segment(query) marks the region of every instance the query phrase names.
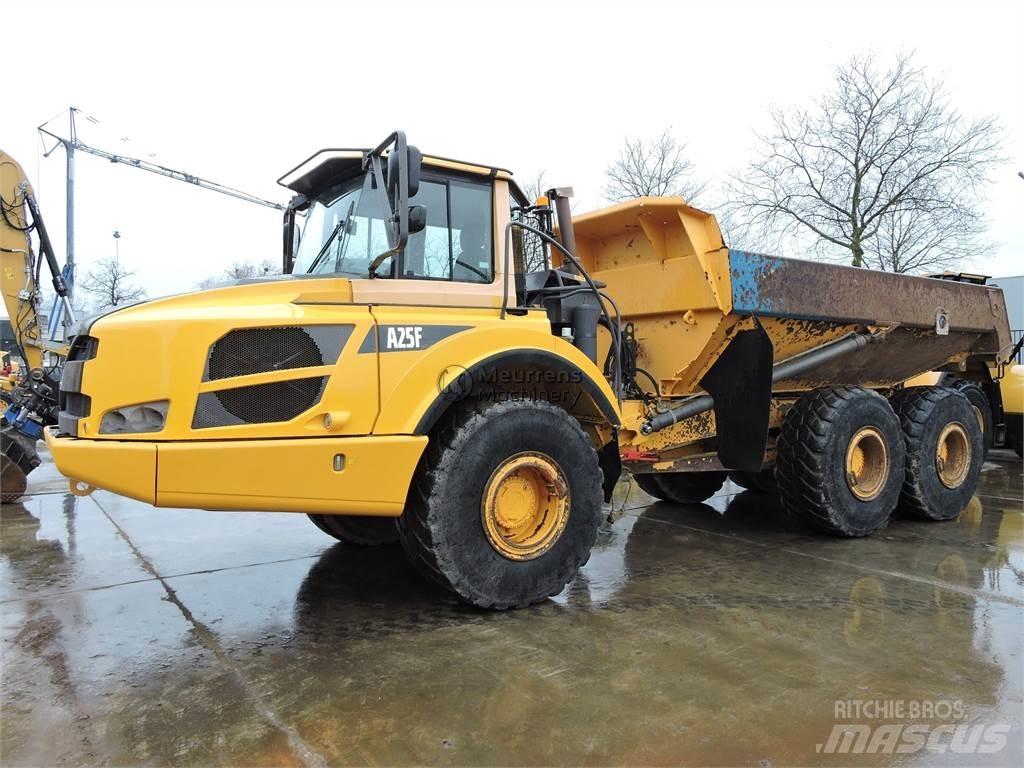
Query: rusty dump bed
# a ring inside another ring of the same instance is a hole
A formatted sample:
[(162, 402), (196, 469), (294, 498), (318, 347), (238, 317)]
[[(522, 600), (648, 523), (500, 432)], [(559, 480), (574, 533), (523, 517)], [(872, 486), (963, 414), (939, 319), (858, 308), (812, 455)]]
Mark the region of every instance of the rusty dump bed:
[(701, 391), (700, 381), (738, 333), (750, 329), (764, 330), (771, 342), (773, 362), (778, 363), (852, 333), (885, 331), (884, 340), (815, 368), (797, 380), (776, 380), (774, 391), (790, 391), (842, 383), (887, 388), (921, 372), (978, 359), (992, 360), (1009, 351), (1011, 340), (1002, 291), (994, 287), (763, 255), (726, 247), (714, 216), (672, 198), (644, 198), (578, 217), (574, 222), (578, 253), (585, 267), (616, 302), (625, 321), (632, 324), (638, 344), (638, 365), (657, 379), (663, 396), (684, 396)]
[(792, 328), (808, 328), (826, 333), (838, 327), (893, 327), (884, 341), (817, 368), (802, 383), (805, 387), (825, 384), (898, 383), (918, 373), (971, 357), (992, 358), (1012, 346), (1003, 294), (999, 288), (940, 279), (920, 277), (730, 250), (728, 256), (733, 314), (794, 322), (787, 325)]

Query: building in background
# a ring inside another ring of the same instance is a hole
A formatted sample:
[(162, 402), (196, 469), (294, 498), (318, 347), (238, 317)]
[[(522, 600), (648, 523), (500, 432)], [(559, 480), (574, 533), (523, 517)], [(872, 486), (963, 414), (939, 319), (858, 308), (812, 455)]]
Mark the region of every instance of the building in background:
[[(1003, 290), (1013, 342), (1016, 343), (1024, 333), (1024, 275), (1018, 275), (990, 279), (988, 284), (999, 286)], [(1024, 363), (1024, 350), (1017, 353), (1017, 363)]]

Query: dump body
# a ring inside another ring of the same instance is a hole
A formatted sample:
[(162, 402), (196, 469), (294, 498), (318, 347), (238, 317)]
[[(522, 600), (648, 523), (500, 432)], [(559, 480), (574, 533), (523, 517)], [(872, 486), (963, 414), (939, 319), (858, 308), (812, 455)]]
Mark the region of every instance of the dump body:
[[(726, 248), (714, 217), (677, 199), (653, 198), (634, 201), (577, 218), (575, 232), (581, 262), (617, 303), (624, 322), (633, 324), (638, 345), (637, 364), (657, 381), (664, 409), (706, 390), (701, 383), (737, 337), (746, 331), (764, 332), (771, 345), (770, 362), (774, 365), (853, 334), (877, 334), (878, 341), (789, 378), (771, 383), (770, 426), (777, 426), (786, 404), (803, 391), (825, 386), (854, 385), (886, 390), (923, 371), (964, 366), (973, 360), (993, 361), (1010, 349), (1011, 339), (1003, 296), (998, 288), (764, 255)], [(639, 427), (650, 415), (650, 406), (638, 400), (624, 403), (624, 431), (620, 437), (628, 465), (633, 454), (673, 455), (671, 451), (715, 437), (715, 414), (702, 413), (663, 431), (644, 436)], [(702, 445), (687, 453), (704, 457), (695, 468), (721, 469), (711, 445)], [(753, 376), (754, 360), (732, 361), (732, 379)], [(715, 401), (716, 409), (748, 407), (748, 394), (729, 402)], [(638, 469), (658, 466), (646, 458)]]

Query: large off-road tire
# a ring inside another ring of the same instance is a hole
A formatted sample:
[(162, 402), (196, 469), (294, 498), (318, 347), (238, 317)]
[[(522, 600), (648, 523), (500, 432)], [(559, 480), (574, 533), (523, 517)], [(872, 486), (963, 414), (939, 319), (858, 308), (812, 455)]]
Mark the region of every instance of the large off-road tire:
[(970, 380), (950, 376), (943, 380), (941, 385), (961, 392), (968, 400), (980, 427), (983, 437), (983, 458), (987, 456), (993, 445), (994, 438), (992, 409), (988, 398), (982, 386), (977, 382)]
[(785, 416), (778, 441), (776, 474), (783, 504), (791, 512), (817, 529), (836, 536), (859, 537), (871, 534), (884, 526), (897, 505), (902, 484), (905, 449), (899, 421), (887, 400), (875, 392), (862, 388), (841, 386), (818, 389), (803, 395)]
[(914, 387), (900, 391), (892, 400), (901, 423), (906, 443), (905, 475), (899, 504), (901, 510), (920, 518), (930, 520), (950, 520), (959, 516), (975, 493), (984, 459), (984, 438), (973, 406), (963, 390), (944, 387)]
[(410, 490), (409, 499), (398, 526), (403, 547), (419, 569), (469, 603), (482, 608), (503, 609), (526, 606), (558, 594), (588, 560), (602, 516), (602, 478), (596, 451), (576, 420), (560, 408), (543, 401), (508, 401), (471, 403), (461, 406), (433, 432)]
[(745, 489), (765, 494), (778, 494), (778, 485), (775, 476), (774, 469), (765, 469), (758, 472), (732, 471), (729, 474), (729, 478), (734, 483)]
[(634, 478), (642, 490), (658, 499), (679, 504), (690, 504), (702, 502), (715, 494), (723, 485), (727, 476), (726, 472), (656, 472), (636, 474)]
[(16, 430), (10, 426), (5, 426), (0, 432), (0, 503), (12, 503), (21, 497), (27, 489), (27, 477), (40, 463), (34, 440)]
[(323, 532), (345, 543), (361, 546), (376, 546), (396, 543), (399, 538), (395, 517), (391, 517), (344, 515), (308, 514), (309, 519)]

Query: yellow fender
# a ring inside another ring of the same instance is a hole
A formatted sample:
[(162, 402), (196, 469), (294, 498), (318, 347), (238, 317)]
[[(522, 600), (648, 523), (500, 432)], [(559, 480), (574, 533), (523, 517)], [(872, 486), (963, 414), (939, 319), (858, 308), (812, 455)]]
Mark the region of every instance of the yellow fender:
[(373, 434), (426, 434), (450, 405), (469, 389), (470, 384), (484, 381), (492, 371), (521, 369), (525, 366), (537, 366), (554, 373), (571, 387), (586, 394), (590, 402), (580, 402), (579, 408), (596, 408), (596, 414), (615, 426), (622, 422), (616, 396), (595, 364), (567, 341), (551, 335), (549, 331), (533, 330), (514, 320), (487, 326), (470, 328), (390, 366), (392, 354), (381, 354), (381, 407)]

